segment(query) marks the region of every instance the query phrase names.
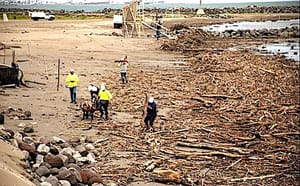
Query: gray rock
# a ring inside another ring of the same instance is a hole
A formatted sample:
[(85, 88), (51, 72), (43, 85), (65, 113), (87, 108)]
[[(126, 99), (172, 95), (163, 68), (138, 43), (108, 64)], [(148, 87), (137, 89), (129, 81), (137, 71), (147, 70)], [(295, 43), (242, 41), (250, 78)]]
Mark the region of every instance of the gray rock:
[(72, 171), (68, 170), (61, 170), (57, 176), (58, 179), (61, 180), (66, 180), (70, 182), (72, 184), (70, 185), (75, 185), (77, 184), (77, 180), (75, 175), (74, 175)]
[(37, 186), (41, 186), (41, 184), (37, 179), (33, 179), (35, 180), (31, 180), (33, 181), (31, 182)]
[(68, 169), (70, 171), (75, 175), (78, 182), (82, 182), (82, 177), (81, 179), (80, 171), (79, 171), (76, 169), (72, 167)]
[(46, 182), (50, 183), (52, 186), (59, 186), (59, 180), (54, 176), (49, 176), (46, 180)]
[(43, 176), (47, 176), (50, 175), (50, 170), (45, 166), (40, 166), (36, 171), (37, 175), (41, 177)]
[(74, 168), (78, 171), (79, 171), (80, 173), (81, 169), (78, 165), (74, 163), (71, 163), (66, 166), (69, 170), (69, 168)]
[(56, 155), (62, 159), (64, 166), (66, 166), (69, 162), (69, 158), (66, 156), (62, 154), (58, 154), (60, 155)]
[(57, 168), (52, 168), (51, 167), (50, 172), (52, 175), (57, 175), (59, 173), (59, 169)]
[(88, 154), (88, 152), (85, 146), (83, 145), (79, 145), (75, 147), (75, 150), (79, 152), (82, 156), (87, 156)]

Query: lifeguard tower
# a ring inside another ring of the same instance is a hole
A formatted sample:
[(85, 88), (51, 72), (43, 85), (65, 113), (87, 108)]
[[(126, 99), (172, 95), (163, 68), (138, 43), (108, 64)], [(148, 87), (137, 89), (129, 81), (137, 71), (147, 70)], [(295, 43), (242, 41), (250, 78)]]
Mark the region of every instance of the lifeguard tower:
[(128, 4), (123, 7), (123, 28), (124, 36), (127, 37), (132, 37), (137, 36), (139, 37), (141, 32), (143, 32), (143, 24), (142, 24), (144, 20), (144, 4), (143, 0), (133, 0), (132, 2)]

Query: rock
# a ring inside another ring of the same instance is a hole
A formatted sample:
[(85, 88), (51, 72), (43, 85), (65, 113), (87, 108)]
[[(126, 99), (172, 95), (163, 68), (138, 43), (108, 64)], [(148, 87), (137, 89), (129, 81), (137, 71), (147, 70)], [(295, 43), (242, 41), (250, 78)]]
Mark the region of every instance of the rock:
[(64, 155), (68, 155), (66, 154), (73, 155), (75, 152), (75, 150), (69, 147), (67, 148), (63, 148), (60, 153)]
[(4, 124), (5, 120), (5, 118), (4, 114), (0, 113), (0, 124)]
[(40, 154), (38, 154), (36, 158), (36, 164), (41, 164), (43, 162), (44, 156)]
[(100, 175), (98, 174), (97, 174), (93, 176), (89, 179), (88, 184), (91, 185), (97, 183), (102, 183), (103, 181)]
[(60, 144), (61, 143), (65, 143), (65, 140), (61, 138), (54, 136), (53, 137), (54, 142)]
[(78, 165), (74, 163), (71, 163), (69, 164), (65, 167), (70, 168), (75, 168), (79, 173), (81, 170), (81, 169)]
[(59, 180), (54, 176), (49, 176), (46, 180), (46, 182), (50, 183), (52, 186), (59, 186)]
[(91, 185), (95, 183), (102, 183), (103, 181), (100, 175), (95, 172), (95, 171), (89, 169), (85, 169), (81, 171), (80, 174), (82, 178), (82, 183)]
[(73, 137), (68, 141), (72, 144), (76, 143), (74, 144), (79, 143), (80, 143), (80, 138), (78, 137)]
[(65, 180), (59, 180), (60, 185), (63, 186), (71, 186), (71, 183), (69, 181)]
[(87, 156), (87, 158), (89, 161), (89, 162), (93, 163), (97, 162), (95, 159), (95, 155), (93, 153), (89, 153)]
[(23, 142), (19, 142), (19, 144), (18, 144), (20, 149), (29, 152), (31, 159), (31, 160), (35, 160), (36, 156), (37, 156), (37, 152), (35, 147), (31, 145), (30, 145), (27, 143)]
[(28, 126), (26, 127), (22, 130), (26, 133), (33, 133), (34, 131), (33, 127), (30, 127)]
[(82, 156), (87, 156), (88, 154), (88, 152), (84, 145), (79, 145), (75, 147), (75, 150), (79, 152)]
[(76, 169), (72, 167), (68, 169), (70, 171), (74, 174), (78, 182), (82, 182), (82, 179), (79, 171)]
[(57, 156), (51, 154), (47, 154), (44, 158), (44, 162), (48, 163), (48, 164), (52, 166), (50, 167), (55, 167), (59, 168), (63, 166), (63, 162), (61, 158)]
[(69, 170), (62, 170), (58, 172), (57, 178), (60, 180), (66, 180), (70, 182), (72, 184), (70, 185), (75, 185), (77, 184), (77, 180), (75, 175)]
[(32, 180), (32, 183), (37, 186), (41, 186), (41, 184), (37, 179), (33, 179), (35, 180)]
[(69, 162), (69, 158), (66, 156), (62, 154), (58, 154), (60, 155), (56, 155), (61, 158), (63, 162), (63, 165), (66, 166)]
[(52, 175), (57, 175), (59, 173), (59, 169), (55, 167), (56, 168), (52, 168), (51, 167), (50, 172)]
[(86, 144), (85, 146), (88, 151), (93, 150), (95, 149), (94, 145), (89, 143), (90, 144)]
[(54, 155), (58, 155), (59, 154), (59, 150), (54, 146), (51, 146), (50, 149), (50, 153), (52, 153)]
[[(103, 184), (99, 183), (95, 183), (90, 186), (105, 186)], [(116, 186), (117, 186), (117, 185), (116, 184)]]
[(19, 124), (18, 125), (19, 128), (23, 128), (27, 125), (25, 123), (21, 123)]
[(45, 155), (50, 151), (50, 147), (49, 147), (44, 144), (40, 144), (37, 149), (37, 150), (40, 154)]
[(23, 136), (23, 141), (26, 143), (30, 144), (35, 142), (33, 139), (33, 138), (26, 136), (24, 138)]
[(88, 164), (89, 163), (89, 159), (86, 157), (80, 157), (76, 158), (76, 160), (77, 162), (81, 162), (85, 164)]
[(45, 166), (40, 166), (36, 171), (37, 175), (41, 177), (43, 176), (47, 176), (50, 175), (50, 170)]
[(66, 156), (68, 157), (68, 161), (69, 165), (71, 163), (76, 163), (76, 162), (75, 158), (71, 155), (67, 154)]
[(47, 182), (43, 182), (42, 181), (41, 186), (51, 186), (51, 184)]

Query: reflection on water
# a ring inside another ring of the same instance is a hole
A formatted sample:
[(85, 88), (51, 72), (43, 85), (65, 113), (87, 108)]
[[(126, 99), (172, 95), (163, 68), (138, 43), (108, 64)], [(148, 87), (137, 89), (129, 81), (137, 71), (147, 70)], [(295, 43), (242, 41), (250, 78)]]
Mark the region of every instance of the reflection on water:
[(229, 23), (217, 25), (211, 25), (203, 27), (200, 27), (204, 30), (209, 31), (222, 32), (228, 30), (235, 30), (233, 31), (242, 30), (253, 30), (272, 29), (280, 29), (288, 27), (292, 27), (294, 26), (299, 27), (299, 23), (300, 19), (294, 19), (292, 20), (282, 20), (276, 21), (256, 22), (248, 22), (244, 21), (244, 22), (233, 23)]
[(299, 42), (285, 42), (281, 43), (272, 43), (259, 46), (258, 49), (260, 52), (266, 55), (270, 55), (279, 54), (284, 55), (286, 58), (291, 59), (292, 59), (299, 62), (300, 61), (299, 48)]

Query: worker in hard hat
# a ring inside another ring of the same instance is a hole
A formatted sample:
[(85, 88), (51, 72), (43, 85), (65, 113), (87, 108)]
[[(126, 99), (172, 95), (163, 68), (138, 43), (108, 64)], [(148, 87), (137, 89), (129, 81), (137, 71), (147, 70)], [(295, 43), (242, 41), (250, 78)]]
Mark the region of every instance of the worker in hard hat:
[(127, 56), (126, 56), (121, 60), (120, 60), (118, 65), (120, 68), (120, 72), (122, 83), (128, 83), (127, 76), (126, 77), (127, 73), (127, 69), (128, 65)]
[(99, 93), (98, 94), (98, 108), (100, 112), (100, 117), (103, 118), (103, 114), (105, 114), (105, 120), (108, 120), (108, 108), (110, 100), (112, 97), (111, 93), (106, 89), (106, 85), (105, 84), (101, 84)]
[(145, 126), (146, 124), (146, 128), (147, 130), (149, 129), (153, 131), (154, 131), (154, 129), (153, 124), (155, 119), (157, 115), (157, 106), (154, 100), (154, 97), (150, 97), (148, 101), (147, 112), (146, 116), (144, 120)]
[(75, 74), (74, 69), (70, 69), (70, 72), (66, 78), (67, 87), (68, 87), (70, 91), (71, 103), (76, 103), (74, 104), (78, 103), (76, 101), (76, 96), (77, 88), (79, 80), (78, 76)]

